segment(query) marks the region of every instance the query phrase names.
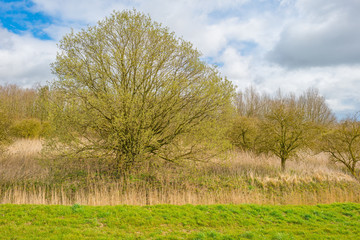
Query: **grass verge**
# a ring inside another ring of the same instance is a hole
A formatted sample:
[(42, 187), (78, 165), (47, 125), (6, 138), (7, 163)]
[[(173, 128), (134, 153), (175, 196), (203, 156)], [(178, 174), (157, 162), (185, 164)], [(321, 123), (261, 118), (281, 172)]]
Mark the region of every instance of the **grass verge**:
[(347, 203), (342, 204), (303, 206), (235, 205), (184, 205), (180, 206), (170, 205), (138, 206), (84, 206), (76, 204), (71, 206), (53, 205), (0, 205), (0, 229), (1, 239), (357, 239), (360, 235), (360, 204)]

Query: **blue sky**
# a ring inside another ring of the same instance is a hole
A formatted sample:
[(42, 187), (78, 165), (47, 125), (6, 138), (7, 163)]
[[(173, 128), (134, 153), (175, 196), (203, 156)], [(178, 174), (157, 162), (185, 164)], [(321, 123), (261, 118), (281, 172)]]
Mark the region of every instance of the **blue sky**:
[(57, 50), (56, 44), (72, 27), (75, 31), (93, 24), (111, 14), (112, 10), (135, 9), (149, 14), (153, 19), (167, 26), (179, 36), (193, 43), (203, 54), (203, 59), (209, 63), (218, 65), (220, 72), (229, 79), (241, 90), (253, 85), (260, 91), (272, 94), (279, 88), (286, 92), (300, 93), (310, 87), (318, 88), (321, 94), (325, 96), (330, 106), (340, 117), (360, 110), (360, 32), (360, 0), (180, 0), (176, 1), (164, 0), (17, 0), (0, 0), (0, 84), (15, 83), (25, 87), (31, 87), (38, 83), (45, 84), (55, 77), (51, 75), (49, 64), (54, 61)]
[(44, 40), (49, 40), (51, 39), (46, 32), (42, 30), (53, 23), (53, 17), (42, 12), (35, 11), (33, 10), (34, 4), (32, 1), (28, 0), (24, 1), (20, 0), (6, 0), (4, 1), (0, 1), (0, 20), (3, 27), (16, 34), (21, 34), (25, 32), (31, 32), (34, 37)]

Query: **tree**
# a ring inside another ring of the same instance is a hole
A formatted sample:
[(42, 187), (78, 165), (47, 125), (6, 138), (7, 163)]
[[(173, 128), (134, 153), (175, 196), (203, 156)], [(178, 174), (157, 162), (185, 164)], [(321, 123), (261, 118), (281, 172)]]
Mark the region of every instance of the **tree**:
[(216, 69), (199, 60), (200, 54), (190, 43), (178, 38), (166, 28), (155, 22), (150, 17), (135, 11), (116, 12), (96, 25), (76, 33), (72, 32), (64, 37), (59, 44), (60, 51), (51, 67), (57, 78), (51, 86), (53, 102), (49, 115), (58, 134), (56, 140), (62, 143), (61, 149), (72, 150), (73, 153), (108, 159), (112, 159), (118, 169), (128, 169), (137, 162), (155, 156), (170, 161), (183, 157), (189, 157), (195, 150), (189, 146), (188, 151), (175, 155), (175, 149), (183, 147), (200, 126), (215, 122), (230, 103), (234, 88), (228, 80), (222, 78)]
[(336, 120), (334, 113), (331, 110), (326, 103), (324, 97), (320, 95), (318, 89), (314, 88), (309, 88), (301, 95), (300, 96), (297, 101), (298, 106), (303, 110), (308, 120), (320, 126), (326, 126), (335, 122)]
[(238, 115), (248, 117), (262, 117), (266, 114), (267, 110), (267, 106), (270, 101), (270, 97), (266, 94), (262, 94), (258, 92), (255, 88), (251, 86), (251, 87), (245, 89), (245, 91), (238, 91), (235, 98), (235, 104), (236, 110)]
[(237, 116), (232, 123), (232, 126), (228, 134), (229, 137), (231, 142), (234, 146), (239, 148), (242, 150), (247, 150), (254, 151), (256, 148), (258, 143), (259, 129), (258, 124), (260, 119), (253, 117)]
[(36, 91), (33, 89), (23, 89), (16, 85), (12, 84), (10, 85), (0, 86), (0, 101), (2, 108), (7, 114), (10, 119), (14, 120), (18, 120), (26, 118), (30, 118), (34, 117), (34, 102), (36, 98)]
[(259, 152), (269, 152), (280, 158), (282, 171), (284, 171), (286, 167), (286, 161), (291, 157), (296, 155), (299, 150), (309, 145), (313, 131), (311, 122), (307, 120), (306, 116), (303, 110), (297, 107), (296, 106), (296, 102), (291, 98), (281, 98), (272, 101), (269, 106), (269, 113), (266, 114), (264, 119), (260, 123), (260, 131)]
[[(325, 126), (335, 122), (335, 118), (334, 114), (331, 110), (326, 103), (325, 98), (319, 94), (318, 89), (314, 88), (309, 88), (297, 97), (294, 93), (290, 93), (287, 97), (289, 101), (293, 101), (299, 109), (300, 107), (304, 113), (306, 118), (310, 121), (316, 124)], [(259, 93), (254, 87), (250, 87), (238, 92), (235, 98), (235, 105), (238, 115), (242, 116), (253, 117), (257, 117), (261, 118), (269, 112), (269, 104), (271, 104), (271, 97), (264, 93)], [(278, 93), (280, 94), (276, 98), (281, 100), (281, 92), (279, 88)]]
[(355, 178), (359, 179), (359, 173), (358, 164), (360, 161), (360, 123), (358, 120), (359, 114), (355, 114), (355, 115), (346, 119), (342, 121), (337, 125), (333, 126), (331, 130), (323, 136), (323, 150), (330, 154), (331, 158), (334, 162), (338, 162), (344, 165), (350, 172)]

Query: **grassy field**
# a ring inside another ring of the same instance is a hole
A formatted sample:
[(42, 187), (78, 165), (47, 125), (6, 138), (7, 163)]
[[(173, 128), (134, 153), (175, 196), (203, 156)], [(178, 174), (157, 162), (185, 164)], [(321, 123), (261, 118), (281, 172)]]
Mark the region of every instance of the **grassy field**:
[(71, 206), (49, 205), (0, 205), (0, 229), (1, 239), (317, 239), (359, 239), (360, 233), (360, 204), (341, 204), (302, 206), (236, 205), (190, 205), (176, 206), (172, 205), (132, 206), (123, 205), (117, 206), (84, 206), (75, 204)]

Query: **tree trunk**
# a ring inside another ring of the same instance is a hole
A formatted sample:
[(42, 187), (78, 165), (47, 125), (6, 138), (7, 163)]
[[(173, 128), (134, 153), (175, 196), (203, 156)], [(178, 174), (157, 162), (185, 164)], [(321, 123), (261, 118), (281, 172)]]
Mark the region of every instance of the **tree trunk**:
[(285, 158), (281, 158), (281, 170), (284, 172), (286, 168), (285, 163), (286, 163), (286, 159)]

